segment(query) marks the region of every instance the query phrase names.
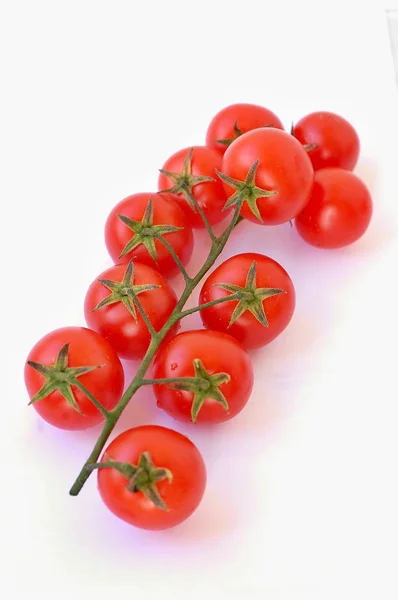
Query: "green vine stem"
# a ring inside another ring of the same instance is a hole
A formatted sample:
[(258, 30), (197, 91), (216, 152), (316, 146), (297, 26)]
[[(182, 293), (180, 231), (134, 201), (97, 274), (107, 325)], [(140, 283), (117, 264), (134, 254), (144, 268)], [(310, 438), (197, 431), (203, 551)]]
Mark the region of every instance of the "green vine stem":
[[(104, 426), (92, 451), (71, 488), (69, 493), (73, 496), (78, 495), (86, 481), (89, 477), (108, 439), (126, 406), (140, 387), (148, 384), (150, 380), (143, 379), (162, 341), (170, 329), (180, 320), (188, 315), (210, 306), (235, 299), (234, 294), (189, 309), (183, 310), (186, 303), (193, 291), (218, 258), (225, 246), (233, 230), (241, 220), (240, 213), (242, 199), (236, 203), (233, 216), (229, 224), (221, 235), (216, 237), (206, 218), (205, 223), (212, 241), (211, 247), (206, 261), (194, 277), (185, 276), (184, 271), (182, 271), (185, 281), (185, 286), (181, 296), (174, 310), (165, 324), (158, 332), (155, 331), (138, 299), (135, 294), (133, 299), (151, 334), (151, 342), (136, 374), (115, 408), (110, 411), (101, 410), (105, 418)], [(90, 399), (97, 405), (95, 398)]]
[(91, 393), (78, 379), (76, 379), (73, 384), (93, 403), (100, 412), (104, 415), (105, 419), (108, 418), (109, 412)]

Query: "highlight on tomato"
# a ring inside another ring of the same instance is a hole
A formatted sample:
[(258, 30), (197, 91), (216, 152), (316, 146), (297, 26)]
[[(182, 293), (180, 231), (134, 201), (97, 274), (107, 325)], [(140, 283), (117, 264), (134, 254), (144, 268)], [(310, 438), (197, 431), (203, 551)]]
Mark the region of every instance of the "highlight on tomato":
[[(253, 367), (249, 356), (242, 346), (230, 335), (218, 331), (200, 330), (193, 330), (180, 333), (162, 345), (156, 356), (153, 369), (153, 377), (157, 383), (153, 386), (158, 406), (177, 420), (198, 423), (221, 423), (234, 417), (244, 408), (250, 396), (253, 385)], [(159, 383), (166, 378), (172, 378), (172, 382)]]
[(370, 193), (364, 182), (352, 172), (338, 168), (327, 168), (316, 171), (312, 194), (308, 203), (295, 220), (296, 229), (300, 236), (308, 243), (319, 248), (331, 249), (346, 246), (355, 242), (367, 231), (372, 215), (372, 201)]
[(201, 228), (205, 227), (201, 211), (211, 226), (225, 219), (229, 211), (223, 210), (227, 199), (222, 183), (217, 176), (216, 171), (221, 169), (222, 158), (220, 153), (205, 146), (195, 146), (180, 150), (167, 159), (160, 171), (158, 186), (159, 190), (175, 194), (178, 204), (185, 212), (193, 228)]
[[(99, 275), (90, 286), (85, 298), (84, 309), (87, 325), (105, 337), (121, 358), (133, 360), (142, 358), (147, 350), (151, 340), (151, 334), (138, 306), (138, 302), (155, 330), (159, 331), (166, 322), (174, 309), (177, 302), (176, 294), (171, 287), (158, 271), (149, 266), (136, 262), (131, 261), (128, 265), (116, 265), (108, 269)], [(180, 328), (178, 323), (171, 328), (169, 335), (173, 335)]]
[(201, 310), (202, 322), (207, 329), (217, 330), (230, 334), (247, 349), (259, 348), (271, 342), (287, 327), (293, 315), (295, 306), (295, 290), (292, 280), (284, 268), (270, 257), (256, 253), (243, 253), (232, 257), (225, 261), (210, 274), (203, 285), (200, 294), (200, 304), (210, 303), (229, 296), (231, 300), (210, 306)]
[(360, 141), (357, 133), (353, 126), (344, 118), (334, 113), (325, 111), (318, 111), (309, 114), (300, 119), (297, 123), (292, 126), (292, 135), (300, 141), (304, 146), (313, 165), (314, 170), (329, 167), (338, 167), (353, 171), (358, 159), (360, 150)]
[(72, 430), (86, 429), (102, 422), (105, 418), (89, 396), (93, 396), (107, 411), (113, 409), (122, 395), (124, 383), (124, 373), (120, 360), (109, 342), (94, 331), (81, 327), (65, 327), (51, 332), (38, 341), (29, 353), (24, 374), (26, 387), (30, 398), (30, 403), (44, 420), (58, 428)]
[(157, 269), (166, 277), (174, 276), (178, 271), (178, 266), (170, 251), (173, 250), (183, 265), (187, 264), (192, 254), (193, 248), (193, 234), (189, 220), (185, 214), (179, 207), (175, 197), (171, 194), (149, 193), (138, 193), (126, 197), (113, 208), (107, 219), (105, 229), (105, 240), (108, 251), (115, 263), (127, 263), (133, 259)]
[(147, 425), (127, 430), (112, 441), (105, 450), (100, 462), (92, 467), (98, 469), (98, 487), (101, 498), (110, 511), (119, 518), (134, 526), (145, 529), (158, 530), (173, 527), (185, 521), (198, 507), (204, 494), (206, 483), (206, 468), (202, 457), (198, 449), (187, 437), (168, 428), (152, 425)]
[(222, 179), (228, 199), (225, 207), (231, 207), (243, 201), (240, 213), (242, 217), (262, 225), (277, 225), (293, 219), (308, 202), (312, 188), (314, 172), (308, 154), (298, 140), (284, 131), (272, 127), (252, 130), (237, 138), (228, 148), (223, 157), (222, 172), (217, 174)]
[(206, 145), (224, 154), (227, 149), (236, 138), (251, 130), (263, 127), (272, 127), (284, 130), (283, 124), (275, 113), (265, 107), (253, 104), (243, 103), (236, 103), (228, 106), (219, 111), (213, 118), (209, 125), (206, 135)]

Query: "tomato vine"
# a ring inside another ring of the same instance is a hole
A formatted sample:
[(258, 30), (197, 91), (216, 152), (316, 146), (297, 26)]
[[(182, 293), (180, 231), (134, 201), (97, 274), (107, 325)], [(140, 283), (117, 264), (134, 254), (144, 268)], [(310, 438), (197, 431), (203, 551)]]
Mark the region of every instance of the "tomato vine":
[[(189, 309), (184, 310), (184, 306), (194, 290), (215, 262), (225, 246), (232, 232), (241, 219), (240, 212), (244, 196), (238, 196), (235, 201), (235, 208), (233, 216), (225, 230), (219, 236), (215, 235), (213, 230), (207, 220), (204, 221), (212, 241), (206, 261), (194, 277), (190, 277), (179, 261), (172, 255), (185, 281), (185, 287), (177, 304), (166, 323), (159, 331), (155, 330), (137, 295), (132, 287), (130, 291), (130, 296), (141, 315), (151, 335), (151, 342), (136, 374), (116, 406), (111, 410), (103, 410), (105, 421), (101, 432), (95, 445), (70, 490), (72, 496), (78, 495), (91, 473), (110, 435), (124, 410), (134, 395), (141, 386), (153, 382), (143, 379), (161, 343), (171, 328), (179, 321), (189, 315), (214, 305), (231, 300), (233, 296), (229, 296), (202, 304)], [(187, 190), (193, 205), (197, 208), (198, 204), (191, 192)], [(167, 379), (162, 383), (167, 384)], [(177, 383), (170, 380), (169, 383)], [(181, 378), (182, 383), (185, 378)]]

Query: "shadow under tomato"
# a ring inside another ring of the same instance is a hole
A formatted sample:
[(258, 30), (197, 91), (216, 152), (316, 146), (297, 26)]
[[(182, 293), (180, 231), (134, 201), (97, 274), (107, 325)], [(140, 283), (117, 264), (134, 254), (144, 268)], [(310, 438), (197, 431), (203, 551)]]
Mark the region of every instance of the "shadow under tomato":
[(138, 552), (143, 561), (153, 560), (158, 556), (167, 555), (168, 559), (172, 560), (173, 556), (181, 562), (183, 558), (181, 551), (181, 543), (186, 550), (190, 549), (186, 559), (191, 561), (193, 555), (205, 557), (216, 551), (218, 542), (222, 544), (225, 537), (230, 535), (239, 518), (235, 511), (236, 507), (230, 503), (224, 502), (213, 480), (207, 487), (204, 498), (198, 508), (187, 520), (173, 528), (157, 531), (143, 530), (136, 528), (121, 520), (108, 511), (106, 507), (98, 507), (95, 530), (85, 538), (84, 543), (94, 547), (106, 540), (108, 546), (112, 547), (112, 561), (120, 562), (121, 557), (130, 557), (133, 561)]

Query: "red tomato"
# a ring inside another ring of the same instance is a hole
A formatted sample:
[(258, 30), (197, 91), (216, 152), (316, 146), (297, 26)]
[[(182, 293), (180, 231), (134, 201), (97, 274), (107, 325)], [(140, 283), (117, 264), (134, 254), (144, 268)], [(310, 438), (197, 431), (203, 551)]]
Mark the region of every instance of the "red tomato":
[(233, 336), (246, 348), (256, 348), (266, 345), (274, 339), (286, 328), (292, 317), (295, 306), (295, 292), (293, 284), (288, 274), (279, 263), (264, 255), (252, 253), (246, 253), (231, 257), (223, 263), (208, 277), (203, 286), (200, 295), (200, 304), (205, 303), (236, 294), (240, 295), (238, 299), (214, 305), (201, 311), (201, 317), (205, 328), (226, 332)]
[(205, 227), (200, 213), (194, 207), (191, 196), (195, 198), (211, 225), (219, 222), (225, 218), (228, 213), (223, 210), (226, 200), (226, 196), (221, 182), (215, 172), (221, 169), (222, 158), (220, 153), (204, 146), (193, 146), (195, 147), (182, 149), (174, 154), (166, 161), (161, 170), (158, 183), (159, 190), (171, 190), (178, 195), (178, 202), (188, 216), (192, 227), (199, 228)]
[(327, 167), (340, 167), (351, 171), (355, 166), (357, 162), (360, 150), (360, 145), (359, 138), (356, 131), (350, 123), (340, 116), (330, 112), (315, 112), (305, 116), (294, 125), (292, 133), (304, 146), (314, 146), (307, 151), (315, 170)]
[(301, 237), (311, 245), (321, 248), (336, 248), (348, 245), (359, 239), (365, 232), (370, 222), (372, 214), (372, 201), (369, 191), (364, 183), (355, 175), (349, 171), (338, 168), (329, 168), (316, 171), (313, 191), (309, 202), (295, 220), (296, 228)]
[[(131, 262), (128, 266), (124, 265), (116, 265), (103, 272), (91, 285), (86, 295), (84, 308), (87, 324), (106, 338), (120, 356), (126, 359), (138, 359), (143, 357), (148, 348), (151, 338), (149, 331), (136, 305), (131, 296), (131, 291), (134, 291), (150, 321), (157, 332), (164, 325), (176, 305), (177, 300), (174, 292), (159, 272), (144, 264)], [(177, 323), (169, 333), (173, 334), (180, 328)]]
[(229, 200), (227, 204), (233, 203), (238, 192), (245, 193), (241, 212), (242, 216), (256, 223), (267, 225), (274, 225), (286, 222), (295, 217), (308, 201), (313, 183), (313, 168), (306, 152), (298, 141), (287, 133), (275, 128), (264, 128), (253, 130), (237, 138), (229, 147), (224, 155), (222, 167), (222, 177)]
[[(102, 464), (113, 461), (127, 465), (123, 468), (100, 468), (98, 472), (98, 488), (102, 499), (111, 512), (126, 522), (140, 528), (156, 530), (169, 528), (179, 524), (185, 520), (196, 510), (202, 499), (206, 484), (206, 471), (204, 461), (197, 447), (186, 437), (170, 429), (153, 425), (132, 428), (119, 435), (107, 448), (102, 458)], [(155, 482), (148, 486), (148, 476)], [(134, 467), (140, 467), (141, 472), (134, 471)]]
[[(96, 332), (80, 327), (66, 327), (53, 331), (42, 338), (33, 348), (29, 354), (24, 374), (26, 387), (34, 407), (40, 416), (49, 423), (62, 429), (75, 430), (86, 429), (103, 421), (103, 416), (86, 395), (74, 383), (79, 381), (107, 410), (111, 410), (118, 402), (123, 391), (124, 381), (123, 368), (117, 355), (109, 343)], [(37, 395), (43, 396), (36, 400)]]
[(181, 421), (195, 421), (201, 423), (218, 423), (231, 419), (241, 411), (248, 401), (253, 385), (253, 371), (250, 358), (241, 345), (232, 337), (224, 333), (213, 331), (202, 330), (182, 332), (167, 343), (162, 345), (155, 359), (153, 373), (154, 379), (173, 378), (194, 378), (196, 382), (179, 383), (167, 385), (161, 384), (154, 385), (157, 404), (174, 418)]
[(219, 151), (223, 154), (231, 143), (239, 136), (251, 130), (263, 127), (274, 127), (283, 130), (284, 128), (282, 123), (275, 113), (264, 107), (252, 104), (241, 103), (227, 106), (217, 113), (210, 123), (206, 136), (206, 145)]
[(178, 268), (169, 251), (159, 239), (154, 239), (154, 235), (160, 235), (173, 249), (184, 266), (189, 260), (193, 249), (193, 233), (187, 217), (177, 204), (174, 196), (170, 194), (148, 193), (138, 193), (127, 197), (115, 206), (108, 217), (105, 228), (105, 240), (108, 251), (115, 263), (125, 263), (132, 259), (135, 259), (157, 269), (165, 276), (173, 276), (178, 272)]

